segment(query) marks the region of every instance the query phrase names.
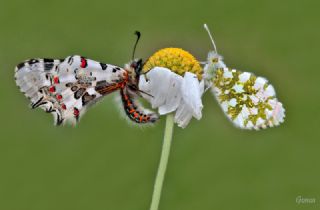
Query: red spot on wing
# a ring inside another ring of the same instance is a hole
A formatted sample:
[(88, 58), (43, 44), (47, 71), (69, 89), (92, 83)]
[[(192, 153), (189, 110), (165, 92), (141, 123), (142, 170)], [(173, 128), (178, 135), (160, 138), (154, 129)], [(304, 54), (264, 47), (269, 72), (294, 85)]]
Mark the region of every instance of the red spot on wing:
[(80, 113), (80, 111), (76, 108), (74, 108), (74, 112), (73, 112), (75, 117), (78, 117)]
[(56, 75), (53, 79), (54, 84), (58, 84), (59, 82), (59, 77), (57, 76)]
[(81, 57), (81, 63), (80, 67), (83, 68), (87, 67), (87, 60), (85, 58)]
[(61, 104), (61, 108), (65, 110), (66, 110), (66, 105), (65, 104)]
[(55, 90), (55, 86), (51, 86), (49, 89), (49, 92), (53, 93), (54, 91), (55, 93), (56, 88)]
[(62, 95), (58, 94), (57, 93), (56, 97), (59, 101), (60, 100), (62, 99)]

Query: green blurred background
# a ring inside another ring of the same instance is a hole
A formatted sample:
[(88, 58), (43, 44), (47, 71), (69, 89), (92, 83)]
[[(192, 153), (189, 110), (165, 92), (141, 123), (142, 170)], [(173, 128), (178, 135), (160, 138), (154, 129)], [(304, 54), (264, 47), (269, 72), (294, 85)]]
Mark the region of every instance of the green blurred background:
[[(28, 100), (18, 91), (13, 78), (14, 65), (26, 59), (37, 57), (63, 58), (77, 53), (92, 59), (121, 66), (130, 59), (134, 38), (133, 32), (138, 29), (142, 32), (142, 39), (136, 55), (145, 59), (157, 50), (164, 47), (181, 47), (191, 52), (200, 60), (204, 60), (211, 47), (208, 37), (202, 26), (206, 21), (213, 32), (220, 54), (224, 55), (226, 63), (231, 67), (252, 72), (268, 78), (276, 88), (278, 96), (285, 106), (287, 115), (285, 123), (279, 127), (262, 131), (244, 131), (234, 128), (224, 116), (217, 103), (209, 93), (205, 95), (202, 121), (194, 121), (185, 129), (176, 128), (160, 208), (164, 210), (203, 210), (224, 209), (265, 210), (320, 209), (320, 175), (319, 160), (320, 156), (319, 113), (320, 94), (319, 90), (320, 72), (319, 68), (320, 28), (319, 1), (266, 0), (200, 1), (127, 1), (37, 1), (1, 0), (0, 13), (1, 118), (0, 161), (0, 210), (51, 210), (90, 209), (139, 210), (148, 209), (162, 144), (164, 118), (152, 128), (141, 128), (130, 125), (121, 117), (113, 94), (88, 111), (77, 128), (67, 127), (54, 127), (52, 117), (41, 110), (28, 109)], [(296, 196), (317, 199), (315, 204), (296, 204)]]

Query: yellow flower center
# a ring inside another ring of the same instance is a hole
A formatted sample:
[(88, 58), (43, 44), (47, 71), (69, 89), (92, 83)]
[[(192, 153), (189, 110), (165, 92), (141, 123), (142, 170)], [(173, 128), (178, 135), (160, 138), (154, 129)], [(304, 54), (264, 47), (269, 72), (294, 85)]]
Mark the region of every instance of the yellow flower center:
[(149, 58), (143, 67), (143, 73), (147, 72), (155, 67), (164, 67), (169, 69), (177, 74), (183, 76), (185, 72), (190, 72), (196, 74), (199, 80), (203, 79), (202, 78), (203, 71), (199, 63), (195, 58), (195, 57), (188, 52), (182, 49), (178, 48), (165, 48), (160, 50), (155, 53), (150, 57)]

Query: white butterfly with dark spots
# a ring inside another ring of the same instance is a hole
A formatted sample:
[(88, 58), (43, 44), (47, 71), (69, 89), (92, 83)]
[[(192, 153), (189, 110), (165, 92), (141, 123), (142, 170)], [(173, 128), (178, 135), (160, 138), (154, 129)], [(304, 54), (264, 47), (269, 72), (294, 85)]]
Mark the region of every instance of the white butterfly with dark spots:
[[(152, 123), (159, 119), (157, 115), (140, 106), (136, 99), (141, 93), (138, 89), (139, 78), (142, 67), (142, 59), (133, 60), (123, 68), (114, 65), (102, 63), (79, 56), (70, 56), (65, 59), (55, 60), (57, 59), (33, 59), (23, 62), (16, 66), (15, 73), (16, 84), (25, 95), (31, 102), (31, 107), (34, 108), (38, 107), (54, 115), (56, 126), (69, 121), (75, 124), (84, 113), (87, 107), (102, 99), (106, 95), (115, 91), (119, 90), (121, 95), (123, 107), (126, 114), (131, 120), (137, 123)], [(136, 46), (140, 37), (140, 32), (135, 32), (138, 37), (134, 46), (133, 57)]]

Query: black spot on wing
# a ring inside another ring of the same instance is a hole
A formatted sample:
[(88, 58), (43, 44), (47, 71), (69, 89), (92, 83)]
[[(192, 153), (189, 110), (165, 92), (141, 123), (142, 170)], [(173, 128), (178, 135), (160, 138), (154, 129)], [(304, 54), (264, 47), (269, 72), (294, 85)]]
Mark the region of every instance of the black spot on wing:
[(58, 126), (62, 124), (64, 119), (61, 117), (61, 113), (58, 111), (56, 110), (54, 111), (56, 115), (56, 125)]
[(30, 59), (27, 63), (30, 65), (37, 63), (39, 63), (39, 60), (37, 59)]
[(54, 61), (54, 59), (49, 58), (45, 58), (43, 59), (45, 63), (49, 62), (47, 63), (53, 63)]
[(76, 86), (72, 86), (71, 89), (71, 91), (75, 92), (78, 88), (78, 86), (74, 85)]
[(68, 60), (68, 64), (71, 65), (73, 62), (73, 56), (70, 56)]
[(98, 81), (96, 84), (95, 90), (98, 91), (102, 89), (108, 85), (109, 84), (105, 81), (107, 80), (101, 80), (103, 81)]
[(50, 69), (51, 71), (54, 65), (54, 63), (52, 62), (45, 62), (44, 65), (44, 70), (50, 71)]
[(85, 88), (81, 88), (77, 90), (74, 94), (75, 99), (78, 99), (82, 96), (86, 89)]
[(82, 97), (82, 105), (84, 106), (94, 99), (95, 99), (96, 95), (95, 94), (91, 95), (90, 96), (88, 92), (86, 92)]
[(70, 87), (74, 84), (71, 82), (70, 82), (65, 85), (66, 87)]
[(32, 109), (34, 109), (38, 107), (43, 104), (43, 101), (41, 101), (45, 98), (43, 96), (39, 99), (37, 100), (39, 101), (34, 102), (36, 103), (31, 104)]
[(100, 63), (102, 70), (106, 70), (108, 66), (107, 64), (101, 63)]
[(16, 67), (18, 68), (16, 69), (20, 69), (24, 67), (25, 66), (25, 62), (23, 62), (19, 63)]
[(115, 73), (115, 72), (120, 70), (120, 67), (116, 67), (114, 68), (113, 69), (113, 73)]

